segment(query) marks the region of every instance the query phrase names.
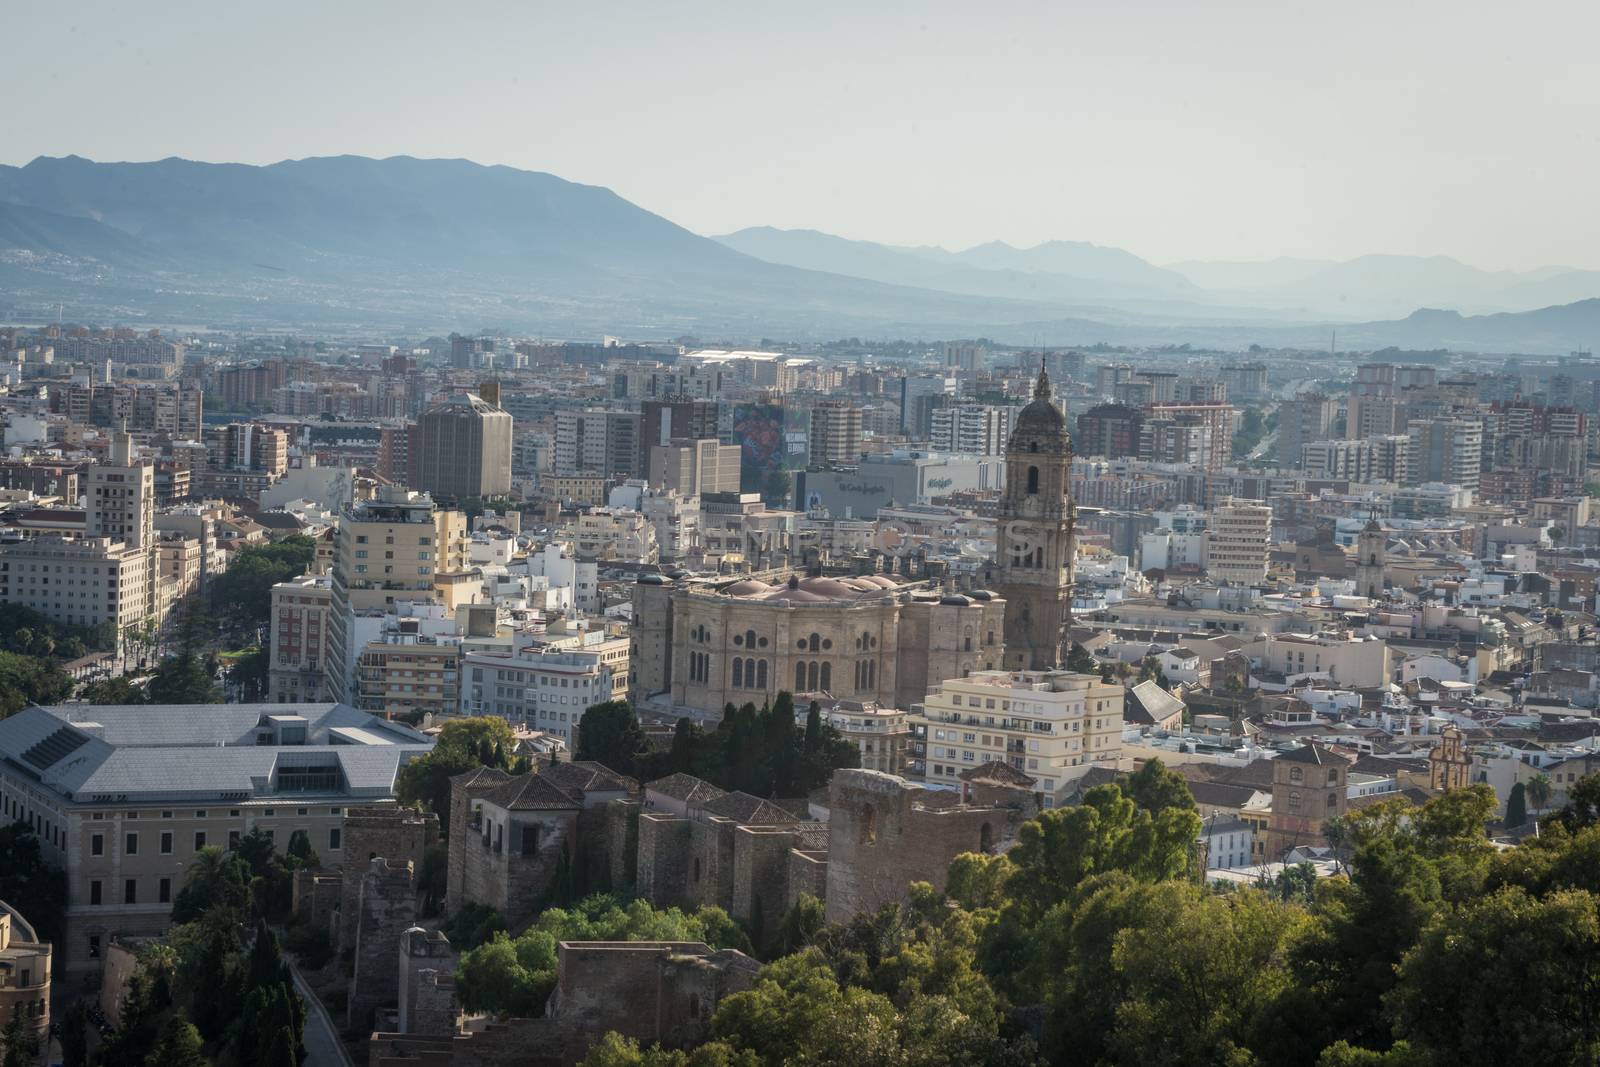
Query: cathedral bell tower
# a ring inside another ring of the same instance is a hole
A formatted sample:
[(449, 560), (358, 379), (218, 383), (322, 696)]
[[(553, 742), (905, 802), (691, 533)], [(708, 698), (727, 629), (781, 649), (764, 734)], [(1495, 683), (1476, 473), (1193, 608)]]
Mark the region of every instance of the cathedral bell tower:
[(1005, 598), (1005, 666), (1010, 669), (1048, 670), (1064, 666), (1070, 647), (1071, 598), (1075, 555), (1075, 508), (1070, 495), (1072, 448), (1063, 413), (1053, 401), (1050, 382), (1042, 363), (1033, 399), (1019, 414), (1006, 448), (1006, 484), (997, 521), (994, 590)]
[(1357, 565), (1355, 571), (1356, 594), (1375, 600), (1383, 599), (1386, 586), (1387, 550), (1387, 536), (1374, 514), (1359, 534), (1357, 540)]

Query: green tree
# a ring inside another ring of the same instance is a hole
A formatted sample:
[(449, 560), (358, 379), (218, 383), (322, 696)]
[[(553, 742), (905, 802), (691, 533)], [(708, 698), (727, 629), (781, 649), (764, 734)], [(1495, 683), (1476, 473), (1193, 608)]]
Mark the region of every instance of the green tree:
[(571, 908), (548, 908), (515, 939), (502, 932), (485, 943), (463, 954), (457, 972), (458, 992), (466, 1009), (515, 1016), (539, 1016), (556, 980), (557, 942), (564, 940), (637, 941), (702, 941), (715, 947), (750, 950), (750, 942), (720, 908), (704, 908), (689, 914), (674, 907), (659, 911), (640, 899), (624, 904), (615, 896), (598, 893), (581, 901)]
[(136, 684), (129, 676), (122, 675), (114, 677), (101, 679), (86, 684), (80, 694), (81, 699), (90, 704), (97, 705), (139, 705), (148, 703), (143, 686)]
[(1238, 1062), (1247, 1052), (1257, 1013), (1291, 982), (1280, 949), (1286, 937), (1303, 920), (1304, 912), (1248, 890), (1224, 899), (1184, 883), (1168, 883), (1155, 889), (1156, 920), (1127, 931), (1117, 939), (1112, 963), (1124, 991), (1108, 1043), (1116, 1062), (1184, 1067), (1189, 1064)]
[(74, 684), (68, 675), (47, 660), (12, 652), (0, 652), (0, 720), (32, 704), (51, 705), (60, 703), (71, 695)]
[(397, 778), (397, 793), (401, 802), (407, 805), (421, 805), (438, 814), (442, 825), (449, 827), (450, 803), (450, 778), (484, 765), (515, 771), (520, 769), (510, 754), (515, 746), (515, 735), (505, 719), (493, 716), (452, 719), (441, 729), (434, 748), (427, 755), (410, 761), (401, 770)]
[(61, 1020), (58, 1039), (62, 1052), (62, 1067), (88, 1067), (89, 1047), (88, 1029), (89, 1025), (86, 1006), (81, 1000), (68, 1008)]
[(1074, 642), (1069, 653), (1066, 663), (1066, 669), (1077, 673), (1088, 674), (1098, 673), (1098, 664), (1092, 655), (1078, 643)]
[(234, 921), (240, 921), (251, 907), (250, 885), (252, 874), (247, 863), (234, 852), (225, 853), (217, 846), (207, 846), (199, 851), (189, 866), (186, 881), (174, 899), (172, 918), (175, 923), (194, 922), (213, 910), (222, 909), (235, 917)]
[(578, 730), (577, 759), (598, 762), (619, 773), (633, 775), (649, 746), (632, 708), (625, 700), (615, 700), (589, 706), (583, 713)]
[(1525, 782), (1525, 793), (1527, 802), (1532, 806), (1535, 816), (1542, 814), (1552, 795), (1553, 787), (1550, 778), (1545, 774), (1539, 772)]
[(151, 1052), (144, 1060), (144, 1067), (206, 1067), (210, 1062), (204, 1053), (202, 1038), (194, 1025), (179, 1017), (171, 1017), (163, 1027), (159, 1038)]
[(3, 1052), (0, 1063), (4, 1067), (37, 1067), (40, 1043), (32, 1027), (31, 1019), (20, 1013), (13, 1015), (0, 1032), (0, 1048)]
[(0, 828), (0, 898), (26, 915), (40, 939), (60, 944), (63, 934), (68, 885), (65, 871), (45, 861), (40, 840), (27, 822), (17, 822)]
[(1519, 781), (1513, 785), (1508, 798), (1504, 824), (1509, 829), (1521, 827), (1527, 822), (1526, 788), (1523, 782)]
[(1122, 870), (1144, 882), (1175, 878), (1187, 870), (1202, 823), (1194, 811), (1172, 806), (1153, 813), (1140, 807), (1114, 784), (1090, 789), (1079, 806), (1047, 810), (1020, 827), (1017, 843), (1008, 855), (1016, 871), (1006, 885), (1009, 896), (1028, 914), (1038, 916), (1067, 897), (1078, 884), (1096, 872)]
[(1121, 783), (1124, 792), (1142, 810), (1156, 815), (1167, 809), (1198, 811), (1186, 779), (1181, 774), (1167, 769), (1159, 758), (1149, 758), (1136, 772)]
[(208, 589), (210, 603), (218, 618), (234, 626), (252, 630), (267, 623), (270, 615), (271, 587), (279, 582), (287, 581), (307, 572), (315, 559), (316, 541), (304, 535), (292, 535), (279, 541), (262, 545), (249, 545), (234, 554), (225, 573), (210, 580)]
[(1401, 964), (1396, 987), (1387, 999), (1399, 1034), (1440, 1062), (1470, 1067), (1519, 1063), (1593, 1063), (1600, 1052), (1600, 913), (1594, 893), (1567, 890), (1538, 901), (1512, 886), (1469, 904), (1455, 915), (1439, 917)]

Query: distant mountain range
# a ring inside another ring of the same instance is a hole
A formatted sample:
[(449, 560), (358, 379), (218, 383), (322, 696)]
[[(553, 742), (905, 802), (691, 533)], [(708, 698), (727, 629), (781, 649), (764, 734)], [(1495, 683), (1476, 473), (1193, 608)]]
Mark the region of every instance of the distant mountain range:
[[(1016, 343), (1324, 344), (1333, 322), (1343, 343), (1559, 352), (1594, 343), (1600, 322), (1600, 273), (1555, 268), (1519, 274), (1480, 271), (1446, 258), (1368, 257), (1343, 263), (1283, 259), (1261, 264), (1195, 263), (1159, 267), (1121, 249), (1059, 240), (1021, 249), (995, 242), (959, 251), (888, 246), (815, 232), (756, 228), (704, 238), (598, 187), (575, 184), (555, 176), (463, 161), (341, 156), (290, 161), (263, 167), (170, 159), (146, 163), (98, 163), (76, 157), (40, 158), (21, 168), (0, 166), (0, 320), (35, 321), (57, 307), (75, 319), (376, 333), (507, 328), (563, 336), (699, 336), (722, 339), (983, 336)], [(1412, 310), (1420, 306), (1517, 312), (1545, 302), (1570, 306), (1483, 316)]]

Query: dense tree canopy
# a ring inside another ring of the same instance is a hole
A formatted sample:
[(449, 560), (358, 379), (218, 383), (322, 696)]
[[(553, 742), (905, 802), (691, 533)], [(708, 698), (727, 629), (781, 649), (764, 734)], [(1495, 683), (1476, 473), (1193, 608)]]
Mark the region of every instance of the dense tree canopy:
[(208, 589), (213, 614), (220, 622), (243, 629), (251, 629), (266, 624), (270, 614), (272, 585), (306, 574), (315, 558), (316, 542), (305, 535), (292, 535), (271, 543), (245, 546), (234, 554), (226, 571), (211, 580)]
[[(963, 855), (951, 865), (945, 893), (914, 884), (903, 901), (839, 924), (823, 923), (820, 904), (805, 897), (782, 922), (774, 953), (752, 990), (723, 998), (712, 1020), (712, 1041), (692, 1052), (661, 1051), (613, 1037), (594, 1046), (585, 1067), (818, 1064), (953, 1065), (1046, 1063), (1087, 1067), (1210, 1064), (1238, 1067), (1475, 1067), (1493, 1064), (1591, 1064), (1600, 1060), (1600, 775), (1572, 785), (1565, 808), (1543, 819), (1540, 836), (1497, 852), (1484, 835), (1496, 805), (1486, 786), (1454, 790), (1415, 808), (1397, 800), (1366, 807), (1333, 826), (1349, 873), (1322, 879), (1299, 867), (1260, 887), (1227, 890), (1201, 885), (1191, 859), (1200, 821), (1182, 780), (1154, 764), (1117, 784), (1090, 790), (1080, 806), (1046, 811), (1025, 826), (1007, 855)], [(520, 938), (488, 953), (505, 971), (477, 975), (478, 984), (517, 986)], [(1026, 1035), (1018, 1008), (1042, 1008), (1039, 1046)], [(542, 967), (552, 958), (530, 945), (527, 960)]]

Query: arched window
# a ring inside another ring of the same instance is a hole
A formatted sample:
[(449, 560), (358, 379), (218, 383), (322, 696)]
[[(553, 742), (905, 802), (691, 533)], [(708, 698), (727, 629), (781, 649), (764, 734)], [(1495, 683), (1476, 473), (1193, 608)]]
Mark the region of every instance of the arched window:
[(808, 650), (812, 652), (819, 652), (820, 644), (820, 634), (813, 632), (808, 639)]
[(979, 843), (978, 851), (982, 854), (987, 854), (992, 851), (993, 843), (993, 831), (990, 823), (985, 822), (980, 828)]
[(1027, 476), (1027, 493), (1031, 495), (1036, 495), (1039, 491), (1039, 468), (1036, 466), (1029, 466)]
[(818, 688), (819, 674), (819, 664), (814, 661), (808, 665), (807, 676), (807, 688), (814, 691)]
[(1035, 440), (1029, 442), (1029, 453), (1038, 453), (1038, 442)]
[(702, 874), (702, 860), (697, 856), (693, 861), (693, 881), (697, 883), (701, 880)]
[(869, 688), (876, 688), (876, 661), (871, 661), (868, 665), (868, 684)]
[(821, 664), (821, 678), (820, 685), (822, 690), (827, 691), (831, 691), (831, 663), (825, 662)]
[(795, 688), (796, 692), (802, 692), (806, 690), (806, 664), (803, 662), (797, 662), (795, 666)]
[(743, 660), (738, 657), (733, 658), (732, 675), (732, 685), (736, 688), (742, 687), (744, 683)]
[(767, 660), (763, 659), (757, 662), (757, 680), (756, 687), (765, 691), (768, 687), (768, 665)]
[(869, 804), (863, 809), (860, 833), (860, 843), (872, 843), (876, 841), (877, 831), (876, 811), (874, 806)]
[(1338, 802), (1338, 794), (1329, 792), (1327, 799), (1327, 808), (1331, 811), (1336, 810)]
[(752, 630), (747, 630), (745, 634), (745, 648), (754, 648), (756, 645), (756, 635), (752, 628)]

